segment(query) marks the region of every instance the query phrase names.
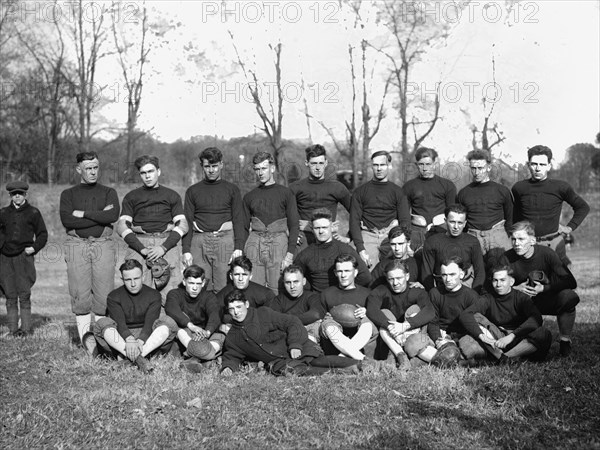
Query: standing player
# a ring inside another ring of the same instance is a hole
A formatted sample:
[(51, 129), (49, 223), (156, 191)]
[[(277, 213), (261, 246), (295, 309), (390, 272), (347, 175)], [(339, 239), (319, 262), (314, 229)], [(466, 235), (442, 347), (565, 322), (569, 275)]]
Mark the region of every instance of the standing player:
[[(514, 199), (514, 221), (528, 221), (532, 223), (536, 232), (536, 238), (539, 245), (544, 245), (556, 251), (562, 261), (566, 264), (570, 263), (567, 255), (563, 236), (571, 233), (581, 224), (589, 212), (590, 208), (586, 201), (576, 194), (570, 185), (565, 181), (548, 178), (548, 173), (551, 168), (552, 152), (550, 148), (538, 144), (527, 151), (529, 170), (532, 178), (515, 183), (512, 188)], [(563, 202), (567, 202), (573, 209), (573, 216), (566, 226), (560, 223), (561, 211)]]
[[(171, 276), (166, 292), (176, 287), (182, 279), (180, 239), (188, 232), (188, 224), (183, 209), (181, 198), (175, 191), (159, 184), (160, 171), (158, 158), (150, 155), (143, 155), (136, 159), (134, 163), (139, 172), (143, 185), (124, 196), (121, 214), (117, 226), (117, 231), (129, 246), (125, 255), (125, 259), (135, 259), (143, 263), (155, 261), (163, 257), (169, 264), (171, 269)], [(153, 287), (151, 271), (145, 271), (143, 281), (148, 286)]]
[(204, 179), (187, 189), (185, 196), (184, 209), (190, 230), (182, 239), (183, 255), (185, 266), (195, 263), (205, 270), (208, 289), (216, 293), (225, 287), (227, 280), (228, 264), (232, 259), (242, 255), (245, 240), (244, 223), (241, 194), (238, 187), (233, 184), (222, 179), (223, 161), (222, 152), (217, 148), (211, 147), (205, 149), (199, 156), (204, 174)]
[(336, 220), (338, 203), (348, 211), (350, 210), (351, 196), (348, 190), (343, 184), (336, 180), (327, 179), (325, 174), (328, 163), (325, 148), (318, 143), (305, 149), (306, 159), (305, 164), (310, 172), (308, 177), (292, 183), (289, 187), (296, 197), (301, 232), (300, 236), (301, 242), (298, 252), (304, 249), (308, 245), (315, 242), (315, 238), (311, 228), (312, 224), (311, 217), (314, 210), (323, 207), (330, 210), (336, 231), (338, 226)]
[[(8, 182), (6, 188), (11, 198), (10, 205), (0, 210), (0, 234), (3, 238), (0, 242), (0, 283), (7, 299), (6, 303), (9, 332), (16, 336), (25, 336), (31, 333), (31, 289), (36, 280), (36, 273), (34, 257), (47, 243), (48, 233), (42, 215), (38, 209), (30, 205), (26, 198), (29, 185), (22, 181)], [(18, 328), (20, 305), (21, 329)]]
[(415, 153), (416, 164), (420, 176), (408, 181), (403, 185), (403, 190), (407, 197), (411, 210), (412, 233), (411, 240), (411, 246), (415, 251), (422, 247), (427, 236), (437, 232), (444, 232), (444, 209), (456, 202), (456, 188), (453, 182), (435, 174), (438, 154), (433, 148), (420, 147)]
[(96, 152), (83, 152), (76, 155), (76, 170), (80, 177), (79, 184), (63, 191), (60, 198), (60, 218), (66, 232), (65, 250), (69, 290), (72, 310), (76, 317), (77, 330), (82, 343), (92, 354), (96, 345), (92, 333), (92, 312), (96, 321), (104, 317), (106, 313), (108, 293), (114, 289), (115, 253), (115, 243), (113, 239), (113, 223), (118, 220), (120, 208), (116, 190), (99, 183), (99, 160)]
[(401, 188), (394, 183), (388, 180), (391, 158), (390, 152), (378, 151), (371, 155), (373, 175), (373, 179), (355, 189), (352, 199), (349, 222), (350, 233), (360, 257), (369, 268), (373, 267), (379, 262), (379, 248), (391, 228), (402, 223), (409, 223), (409, 210), (406, 196)]
[(266, 286), (277, 293), (280, 274), (283, 269), (292, 263), (299, 232), (299, 222), (295, 196), (289, 188), (275, 183), (275, 162), (273, 156), (266, 152), (259, 152), (253, 156), (254, 170), (260, 185), (245, 195), (243, 201), (245, 217), (246, 230), (251, 230), (245, 246), (245, 252), (252, 262), (254, 269), (254, 277), (256, 282)]
[(490, 180), (491, 162), (490, 152), (483, 150), (475, 150), (466, 154), (472, 176), (474, 181), (458, 192), (458, 202), (464, 206), (467, 212), (467, 223), (468, 233), (476, 237), (479, 241), (484, 255), (492, 248), (502, 248), (508, 251), (512, 246), (507, 233), (512, 225), (513, 217), (513, 204), (511, 192), (507, 187)]

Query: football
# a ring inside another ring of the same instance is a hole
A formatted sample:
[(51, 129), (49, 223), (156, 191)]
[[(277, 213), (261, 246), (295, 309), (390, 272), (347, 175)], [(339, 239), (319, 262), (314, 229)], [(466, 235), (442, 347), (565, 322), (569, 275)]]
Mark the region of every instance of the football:
[(335, 305), (331, 310), (330, 313), (333, 319), (337, 322), (343, 327), (347, 328), (351, 328), (356, 327), (360, 324), (361, 320), (354, 317), (354, 311), (358, 308), (354, 305), (346, 304)]

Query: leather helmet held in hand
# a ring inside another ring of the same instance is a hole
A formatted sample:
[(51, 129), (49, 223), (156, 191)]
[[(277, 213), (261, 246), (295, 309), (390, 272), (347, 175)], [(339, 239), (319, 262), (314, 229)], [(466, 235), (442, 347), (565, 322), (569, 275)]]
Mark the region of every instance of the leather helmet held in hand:
[(535, 271), (531, 271), (528, 275), (528, 285), (532, 287), (535, 286), (535, 282), (539, 282), (540, 284), (545, 285), (549, 284), (549, 280), (545, 273), (541, 270), (533, 270)]
[(152, 261), (147, 260), (146, 264), (151, 271), (155, 287), (158, 290), (162, 290), (168, 283), (170, 279), (171, 275), (171, 268), (167, 260), (162, 257)]

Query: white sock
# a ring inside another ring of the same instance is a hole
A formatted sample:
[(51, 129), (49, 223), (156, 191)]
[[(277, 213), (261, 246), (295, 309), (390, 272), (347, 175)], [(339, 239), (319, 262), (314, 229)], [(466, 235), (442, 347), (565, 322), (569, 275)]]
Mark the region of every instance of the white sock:
[(403, 352), (402, 346), (393, 338), (387, 329), (380, 328), (380, 335), (385, 344), (387, 345), (394, 355), (398, 355), (399, 353)]
[(163, 325), (157, 327), (148, 338), (144, 344), (141, 354), (142, 357), (145, 357), (153, 351), (159, 347), (165, 342), (169, 335), (169, 330), (167, 326)]
[(420, 352), (417, 356), (419, 358), (429, 363), (435, 355), (437, 351), (434, 346), (428, 346)]
[(179, 329), (177, 333), (177, 337), (181, 343), (185, 348), (187, 348), (189, 343), (191, 340), (191, 338), (187, 332), (183, 329)]
[(90, 314), (78, 315), (76, 315), (76, 321), (78, 333), (81, 341), (84, 335), (91, 330), (91, 312)]
[(107, 328), (104, 332), (103, 336), (105, 341), (108, 345), (116, 350), (123, 355), (126, 356), (125, 349), (125, 342), (115, 328)]

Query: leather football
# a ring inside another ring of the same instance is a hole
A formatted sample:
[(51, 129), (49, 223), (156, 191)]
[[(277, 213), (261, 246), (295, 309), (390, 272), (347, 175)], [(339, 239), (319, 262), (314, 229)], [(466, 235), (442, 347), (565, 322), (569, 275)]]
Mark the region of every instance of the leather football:
[(354, 311), (358, 308), (354, 305), (346, 304), (341, 304), (333, 307), (330, 311), (332, 318), (337, 322), (344, 328), (349, 328), (358, 327), (362, 319), (355, 318)]

